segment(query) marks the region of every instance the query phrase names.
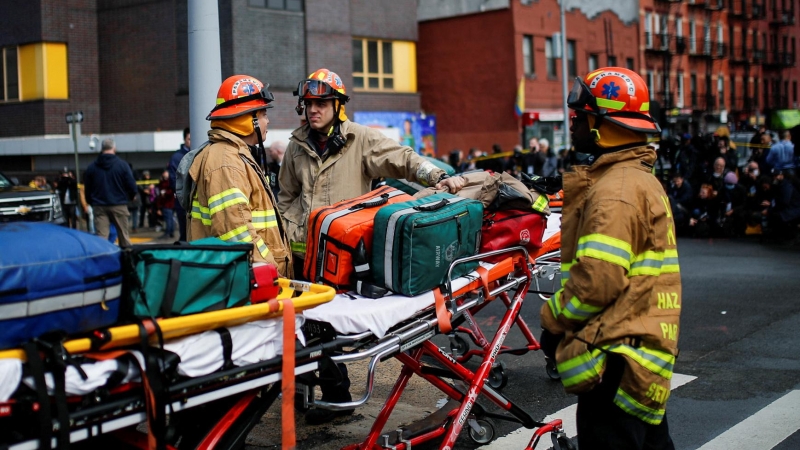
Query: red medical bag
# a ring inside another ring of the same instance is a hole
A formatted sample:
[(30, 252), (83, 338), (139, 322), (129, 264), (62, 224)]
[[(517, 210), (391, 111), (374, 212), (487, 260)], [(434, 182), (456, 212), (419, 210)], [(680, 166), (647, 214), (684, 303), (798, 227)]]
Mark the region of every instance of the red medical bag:
[[(531, 253), (535, 253), (542, 245), (542, 240), (547, 220), (545, 216), (532, 210), (501, 210), (499, 211), (488, 211), (484, 213), (481, 235), (480, 253), (503, 249), (516, 246), (523, 246)], [(499, 255), (485, 259), (490, 262), (498, 262), (509, 255)]]

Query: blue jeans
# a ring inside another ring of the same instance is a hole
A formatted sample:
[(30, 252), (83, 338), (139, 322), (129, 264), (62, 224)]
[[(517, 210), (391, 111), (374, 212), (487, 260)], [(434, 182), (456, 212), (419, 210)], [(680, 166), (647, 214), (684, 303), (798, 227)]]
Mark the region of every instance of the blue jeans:
[(174, 218), (173, 209), (167, 208), (162, 208), (162, 216), (164, 221), (165, 227), (165, 234), (170, 237), (174, 237)]

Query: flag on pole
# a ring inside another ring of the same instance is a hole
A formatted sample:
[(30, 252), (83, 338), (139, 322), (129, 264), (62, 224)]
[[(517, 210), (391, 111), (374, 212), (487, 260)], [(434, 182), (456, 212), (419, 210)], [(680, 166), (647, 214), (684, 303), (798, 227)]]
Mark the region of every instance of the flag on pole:
[(522, 114), (525, 108), (525, 77), (523, 76), (520, 81), (517, 92), (515, 104), (515, 115), (519, 118)]

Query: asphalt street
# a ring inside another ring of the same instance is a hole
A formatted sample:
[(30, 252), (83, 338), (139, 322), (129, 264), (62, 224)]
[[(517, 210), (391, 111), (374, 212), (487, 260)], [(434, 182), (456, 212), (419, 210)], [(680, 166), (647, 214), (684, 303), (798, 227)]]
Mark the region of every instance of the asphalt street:
[[(670, 429), (677, 449), (800, 449), (800, 290), (800, 247), (763, 244), (756, 239), (730, 241), (679, 239), (679, 251), (683, 288), (680, 347), (668, 410)], [(546, 374), (542, 355), (535, 351), (522, 356), (501, 355), (509, 381), (503, 392), (536, 419), (562, 417), (568, 432), (574, 435), (574, 397), (565, 394), (559, 382), (551, 381)], [(298, 414), (298, 449), (331, 449), (358, 442), (365, 437), (399, 370), (398, 364), (388, 361), (379, 366), (375, 394), (367, 405), (357, 410), (353, 416), (337, 419), (331, 424), (314, 427), (306, 426)], [(389, 430), (416, 421), (435, 409), (437, 400), (445, 396), (418, 379), (410, 384), (389, 424)], [(532, 433), (514, 423), (495, 421), (497, 438), (484, 449), (523, 449)], [(248, 449), (277, 448), (279, 412), (274, 406), (250, 435)], [(542, 302), (536, 295), (528, 295), (521, 315), (533, 330), (539, 330), (538, 312)], [(496, 302), (478, 316), (481, 326), (492, 330), (502, 316), (503, 306)], [(523, 343), (523, 337), (513, 329), (505, 343), (514, 347)], [(462, 433), (456, 448), (479, 448)], [(359, 392), (363, 377), (351, 368), (355, 394)], [(446, 341), (438, 337), (436, 342), (445, 347)], [(413, 448), (438, 448), (438, 444), (418, 447)]]

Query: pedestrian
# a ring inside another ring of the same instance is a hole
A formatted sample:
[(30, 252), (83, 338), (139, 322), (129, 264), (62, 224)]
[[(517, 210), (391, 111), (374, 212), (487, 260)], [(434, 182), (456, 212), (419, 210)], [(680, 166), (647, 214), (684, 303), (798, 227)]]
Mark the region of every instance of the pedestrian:
[(794, 146), (791, 140), (791, 134), (788, 130), (783, 132), (782, 136), (782, 140), (772, 145), (771, 149), (767, 157), (767, 164), (769, 165), (775, 170), (787, 176), (792, 177), (795, 175), (794, 152)]
[(162, 219), (164, 224), (164, 232), (158, 239), (170, 239), (174, 238), (174, 226), (175, 220), (174, 216), (175, 204), (175, 192), (173, 188), (174, 182), (170, 177), (170, 170), (165, 170), (162, 175), (158, 188), (159, 194), (156, 201), (156, 206), (158, 213)]
[(142, 179), (136, 184), (139, 192), (142, 205), (140, 209), (139, 222), (139, 228), (144, 228), (145, 222), (146, 220), (148, 228), (152, 231), (155, 227), (155, 215), (152, 210), (153, 208), (153, 201), (155, 197), (155, 186), (156, 180), (151, 180), (149, 170), (142, 171)]
[(133, 235), (138, 232), (139, 218), (139, 212), (141, 208), (141, 195), (139, 191), (139, 186), (137, 185), (136, 195), (134, 197), (127, 205), (130, 215), (130, 231)]
[(93, 209), (98, 235), (104, 238), (108, 238), (110, 225), (113, 224), (118, 234), (120, 247), (127, 247), (131, 245), (128, 232), (128, 224), (129, 212), (126, 204), (136, 195), (136, 183), (129, 165), (116, 155), (116, 146), (113, 139), (108, 138), (101, 142), (101, 155), (87, 167), (85, 178), (87, 200)]
[[(183, 142), (180, 147), (171, 157), (167, 169), (169, 173), (170, 186), (173, 196), (176, 191), (177, 169), (181, 160), (191, 149), (191, 139), (190, 128), (186, 127), (183, 131)], [(178, 221), (179, 241), (186, 242), (186, 228), (187, 214), (179, 202), (174, 202), (174, 211)]]
[(269, 161), (267, 169), (271, 189), (276, 197), (279, 195), (280, 190), (280, 186), (278, 182), (278, 177), (286, 149), (287, 142), (283, 140), (275, 140), (270, 146), (268, 150)]
[(529, 152), (524, 158), (526, 165), (526, 172), (528, 176), (541, 175), (542, 169), (545, 163), (546, 158), (546, 154), (542, 152), (540, 139), (534, 137), (529, 140)]
[[(448, 177), (445, 172), (407, 146), (403, 146), (374, 129), (349, 121), (345, 111), (345, 103), (349, 101), (343, 82), (336, 73), (323, 68), (316, 71), (300, 82), (295, 93), (299, 98), (296, 110), (305, 117), (305, 124), (293, 131), (279, 175), (280, 187), (278, 209), (284, 218), (295, 259), (296, 275), (301, 274), (305, 256), (306, 228), (309, 215), (313, 209), (360, 196), (370, 191), (373, 179), (382, 178), (404, 179), (455, 193), (463, 187), (465, 180), (461, 177)], [(340, 383), (321, 383), (323, 401), (343, 402), (351, 400), (346, 370), (342, 364), (340, 368), (344, 380)], [(335, 411), (312, 409), (306, 415), (306, 422), (312, 424), (326, 423), (339, 415), (352, 414), (353, 410)]]
[(73, 229), (77, 229), (78, 219), (78, 211), (77, 207), (79, 199), (77, 183), (71, 171), (66, 167), (64, 167), (57, 185), (57, 190), (62, 207), (63, 214), (65, 219), (64, 225)]
[(188, 173), (196, 183), (186, 237), (191, 241), (211, 236), (230, 242), (248, 242), (254, 246), (253, 257), (255, 264), (266, 263), (275, 265), (280, 276), (289, 278), (293, 275), (288, 241), (284, 232), (286, 226), (275, 209), (275, 199), (270, 189), (266, 175), (258, 163), (264, 154), (263, 141), (266, 137), (269, 121), (266, 110), (272, 107), (273, 96), (259, 80), (246, 75), (234, 75), (222, 82), (217, 95), (218, 103), (206, 118), (211, 121), (211, 130), (207, 132), (209, 145), (195, 155)]
[(562, 286), (539, 311), (543, 328), (541, 343), (545, 355), (556, 360), (562, 383), (567, 391), (578, 395), (577, 424), (578, 446), (582, 449), (673, 449), (665, 410), (676, 355), (682, 297), (676, 242), (670, 205), (659, 181), (652, 173), (657, 153), (647, 144), (649, 135), (657, 135), (661, 131), (648, 111), (649, 92), (644, 81), (635, 71), (614, 67), (595, 70), (584, 78), (577, 78), (568, 98), (568, 106), (576, 112), (570, 129), (575, 151), (589, 155), (585, 165), (577, 165), (563, 176), (565, 197), (562, 221)]
[(556, 176), (558, 172), (558, 158), (551, 146), (550, 148), (549, 142), (547, 139), (543, 139), (540, 141), (541, 151), (545, 156), (545, 161), (542, 167), (541, 172), (541, 176), (548, 177)]

